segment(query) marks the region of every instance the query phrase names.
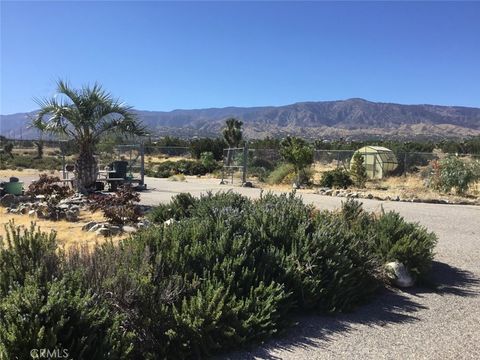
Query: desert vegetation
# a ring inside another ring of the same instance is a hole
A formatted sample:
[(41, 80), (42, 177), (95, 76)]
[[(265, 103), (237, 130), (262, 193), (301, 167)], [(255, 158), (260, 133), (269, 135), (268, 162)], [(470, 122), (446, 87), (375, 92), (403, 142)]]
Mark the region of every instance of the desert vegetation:
[(389, 261), (402, 261), (417, 280), (426, 277), (431, 264), (436, 237), (418, 224), (407, 223), (396, 213), (371, 214), (363, 211), (360, 203), (348, 200), (338, 212), (319, 211), (302, 203), (294, 194), (278, 196), (266, 193), (257, 201), (232, 193), (218, 193), (195, 198), (187, 194), (177, 195), (170, 203), (157, 206), (150, 214), (152, 225), (117, 243), (107, 242), (89, 249), (72, 247), (67, 251), (59, 250), (54, 233), (44, 233), (35, 228), (20, 229), (11, 224), (0, 248), (0, 354), (4, 357), (28, 357), (28, 349), (52, 346), (64, 348), (84, 359), (125, 358), (198, 358), (225, 351), (278, 334), (290, 325), (296, 314), (311, 311), (326, 313), (350, 311), (372, 298), (385, 283), (384, 264)]

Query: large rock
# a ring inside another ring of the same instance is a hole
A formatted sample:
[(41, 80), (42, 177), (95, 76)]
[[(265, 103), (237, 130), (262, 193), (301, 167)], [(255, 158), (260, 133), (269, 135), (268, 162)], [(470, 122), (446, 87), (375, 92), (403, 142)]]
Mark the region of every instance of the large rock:
[(93, 226), (97, 225), (97, 222), (93, 221), (91, 221), (82, 226), (82, 230), (85, 231), (89, 231)]
[(404, 288), (406, 287), (410, 287), (414, 285), (414, 280), (408, 270), (404, 265), (404, 264), (397, 261), (393, 262), (390, 262), (385, 265), (385, 272), (387, 277), (393, 285)]
[(130, 233), (134, 233), (138, 231), (138, 229), (132, 226), (124, 225), (122, 228), (123, 232)]
[(109, 228), (105, 227), (102, 227), (95, 231), (96, 235), (99, 235), (107, 237), (107, 236), (111, 236), (111, 232)]

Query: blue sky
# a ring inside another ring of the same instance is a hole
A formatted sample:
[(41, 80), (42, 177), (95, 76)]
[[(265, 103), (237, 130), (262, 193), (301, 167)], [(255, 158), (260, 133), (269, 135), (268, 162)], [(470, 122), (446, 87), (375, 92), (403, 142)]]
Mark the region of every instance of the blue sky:
[(406, 103), (426, 103), (480, 107), (480, 3), (402, 3), (236, 2), (185, 2), (175, 3), (153, 2), (11, 2), (1, 1), (1, 77), (0, 114), (6, 114), (36, 109), (33, 98), (53, 95), (57, 78), (68, 79), (72, 85), (77, 86), (98, 81), (114, 95), (139, 109), (156, 110), (235, 106), (281, 105), (301, 101), (319, 101), (360, 97), (375, 101)]

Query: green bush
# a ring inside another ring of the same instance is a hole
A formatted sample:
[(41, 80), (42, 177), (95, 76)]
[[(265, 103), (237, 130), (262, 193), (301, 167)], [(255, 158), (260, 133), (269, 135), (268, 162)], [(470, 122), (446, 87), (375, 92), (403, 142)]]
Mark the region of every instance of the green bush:
[(10, 223), (5, 241), (0, 240), (0, 358), (30, 358), (30, 350), (43, 348), (52, 350), (59, 349), (67, 351), (70, 356), (81, 359), (126, 358), (132, 349), (131, 332), (122, 329), (122, 315), (111, 311), (106, 301), (99, 298), (87, 288), (82, 288), (76, 279), (80, 274), (62, 270), (64, 262), (57, 249), (55, 239), (55, 233), (48, 234), (41, 232), (32, 224), (31, 229), (20, 229)]
[(267, 183), (270, 184), (285, 184), (292, 183), (295, 179), (295, 169), (293, 165), (291, 164), (285, 163), (287, 164), (281, 164), (270, 173), (267, 179)]
[(353, 162), (351, 165), (350, 169), (350, 173), (354, 181), (356, 186), (363, 188), (368, 178), (366, 170), (364, 163), (364, 158), (359, 152), (355, 152), (353, 156)]
[[(65, 254), (56, 250), (53, 238), (37, 235), (18, 236), (16, 247), (2, 245), (1, 260), (6, 260), (6, 275), (2, 275), (2, 296), (0, 300), (0, 349), (8, 355), (20, 349), (47, 344), (43, 339), (49, 339), (48, 346), (62, 346), (75, 351), (82, 351), (86, 358), (199, 358), (235, 348), (249, 342), (258, 341), (279, 333), (291, 323), (291, 314), (309, 310), (325, 312), (349, 311), (370, 298), (381, 284), (379, 272), (385, 261), (396, 259), (402, 261), (419, 276), (426, 272), (431, 261), (434, 236), (416, 224), (407, 223), (396, 214), (375, 215), (364, 212), (358, 202), (348, 201), (339, 212), (317, 211), (294, 194), (277, 196), (267, 192), (257, 200), (251, 200), (236, 193), (229, 192), (215, 194), (209, 193), (197, 199), (185, 193), (174, 197), (170, 203), (155, 208), (150, 215), (153, 225), (115, 244), (107, 242), (90, 250), (76, 249)], [(163, 222), (171, 217), (177, 220), (168, 225)], [(54, 258), (54, 267), (48, 267), (50, 257)], [(30, 335), (28, 328), (36, 334), (41, 333), (42, 337)], [(17, 273), (21, 266), (27, 270)]]
[(44, 285), (34, 277), (28, 277), (23, 286), (13, 286), (7, 295), (0, 300), (0, 357), (29, 359), (31, 349), (61, 349), (62, 354), (68, 354), (76, 359), (127, 358), (132, 349), (129, 338), (121, 331), (121, 320), (118, 315), (113, 314), (105, 303), (92, 294), (84, 293), (74, 285), (68, 283), (66, 279), (60, 280), (54, 279)]
[(396, 260), (402, 262), (417, 278), (423, 278), (430, 269), (434, 255), (433, 250), (437, 240), (436, 236), (432, 233), (428, 232), (424, 227), (414, 223), (408, 223), (398, 214), (394, 212), (388, 212), (380, 217), (374, 224), (372, 240), (372, 250), (378, 257), (384, 263)]
[(44, 156), (40, 159), (39, 159), (34, 156), (22, 155), (18, 155), (10, 159), (4, 156), (3, 155), (2, 161), (2, 165), (7, 169), (28, 168), (42, 170), (60, 170), (62, 166), (62, 162), (58, 157)]
[[(149, 176), (161, 178), (168, 178), (174, 175), (180, 174), (187, 175), (205, 175), (210, 172), (216, 169), (214, 168), (209, 168), (205, 167), (201, 161), (193, 160), (187, 160), (183, 159), (178, 161), (166, 161), (161, 163), (157, 165), (155, 169), (147, 170), (147, 175)], [(208, 165), (213, 166), (212, 163)]]
[(216, 161), (212, 152), (203, 152), (200, 157), (200, 161), (207, 171), (207, 172), (211, 173), (212, 172), (218, 168), (218, 165)]
[(320, 186), (325, 187), (333, 188), (334, 187), (341, 188), (345, 189), (354, 184), (348, 172), (340, 168), (337, 168), (329, 171), (325, 171), (322, 175), (320, 182)]
[(470, 161), (461, 159), (452, 155), (443, 159), (438, 162), (434, 162), (431, 166), (431, 171), (429, 182), (430, 186), (443, 192), (448, 192), (455, 188), (456, 193), (460, 195), (465, 194), (471, 185), (480, 180), (480, 162), (474, 160)]

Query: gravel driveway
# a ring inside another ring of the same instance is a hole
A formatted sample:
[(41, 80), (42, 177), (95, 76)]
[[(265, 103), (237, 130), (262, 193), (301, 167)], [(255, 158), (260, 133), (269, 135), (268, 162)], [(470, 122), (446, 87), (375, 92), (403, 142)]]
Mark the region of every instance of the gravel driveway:
[[(480, 207), (473, 206), (424, 204), (420, 203), (386, 202), (364, 199), (364, 207), (369, 210), (378, 210), (382, 205), (385, 210), (395, 210), (410, 221), (416, 221), (435, 232), (439, 239), (433, 271), (435, 281), (441, 286), (438, 290), (417, 288), (407, 291), (385, 291), (368, 304), (360, 307), (352, 313), (329, 316), (312, 315), (296, 319), (297, 324), (275, 339), (253, 346), (249, 349), (218, 357), (226, 359), (435, 359), (480, 359)], [(260, 190), (218, 184), (218, 180), (198, 179), (189, 179), (185, 182), (174, 182), (162, 179), (146, 178), (150, 190), (142, 193), (142, 203), (152, 205), (167, 201), (177, 193), (186, 192), (198, 195), (209, 190), (215, 191), (232, 189), (252, 198), (260, 196)], [(341, 205), (342, 198), (322, 196), (307, 192), (299, 192), (306, 203), (312, 203), (320, 209), (334, 209)]]

